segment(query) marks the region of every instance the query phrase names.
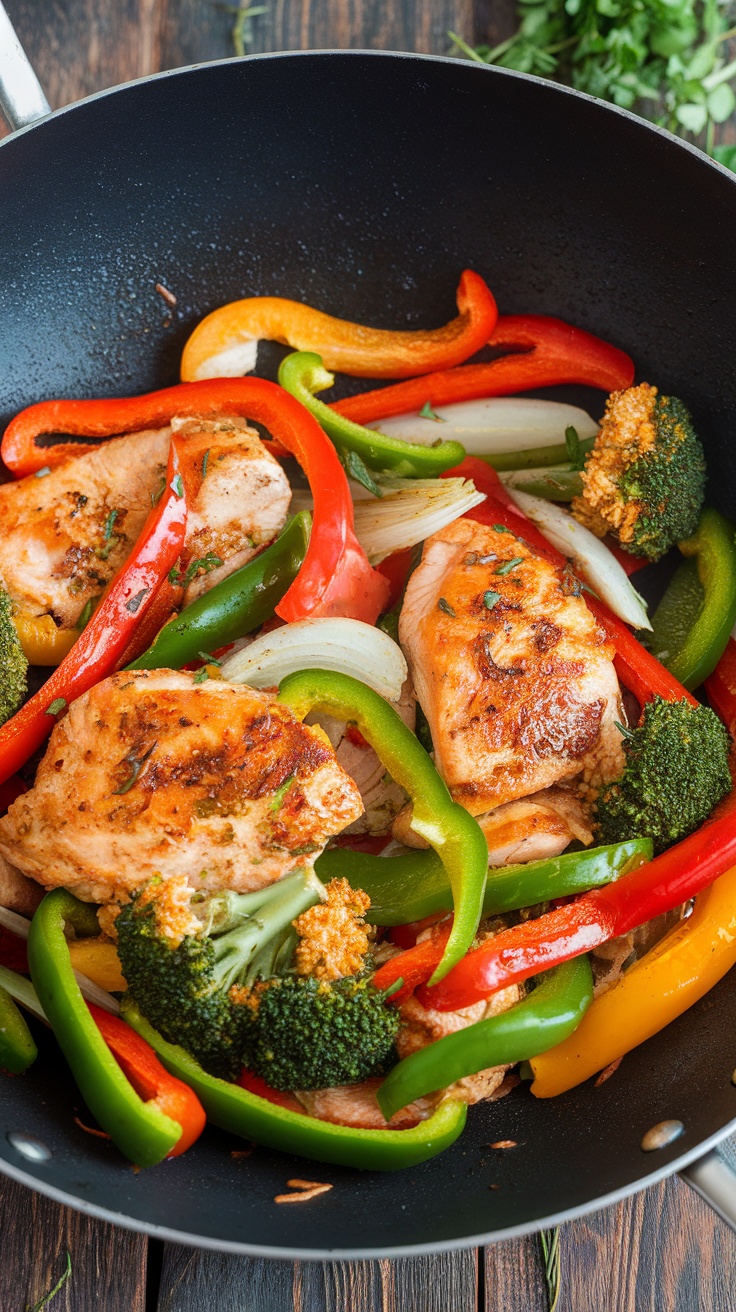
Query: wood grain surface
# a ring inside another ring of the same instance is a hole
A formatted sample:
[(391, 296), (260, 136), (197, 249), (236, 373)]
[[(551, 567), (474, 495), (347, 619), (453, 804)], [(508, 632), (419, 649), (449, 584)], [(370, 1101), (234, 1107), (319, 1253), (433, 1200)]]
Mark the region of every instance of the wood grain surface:
[[(82, 1216), (5, 1179), (0, 1179), (0, 1230), (4, 1245), (0, 1268), (0, 1312), (25, 1312), (53, 1285), (64, 1270), (67, 1249), (72, 1255), (73, 1275), (50, 1305), (54, 1312), (324, 1312), (541, 1312), (548, 1306), (537, 1237), (496, 1244), (480, 1254), (473, 1250), (412, 1259), (346, 1263), (293, 1263), (257, 1261), (159, 1244)], [(736, 1312), (736, 1236), (678, 1179), (562, 1228), (562, 1289), (557, 1312)], [(54, 108), (101, 88), (165, 68), (232, 55), (233, 14), (226, 5), (205, 0), (4, 0)], [(267, 12), (252, 19), (250, 51), (329, 47), (356, 47), (448, 53), (448, 28), (473, 41), (498, 42), (514, 29), (514, 0), (266, 0)], [(736, 136), (732, 123), (722, 130), (723, 140)]]

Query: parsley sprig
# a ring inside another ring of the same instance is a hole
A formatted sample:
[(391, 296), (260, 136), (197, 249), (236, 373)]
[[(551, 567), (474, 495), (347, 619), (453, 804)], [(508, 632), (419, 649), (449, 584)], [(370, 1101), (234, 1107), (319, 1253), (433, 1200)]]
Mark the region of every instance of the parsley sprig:
[(736, 60), (728, 61), (726, 42), (736, 35), (730, 0), (600, 0), (520, 0), (518, 7), (519, 27), (514, 36), (492, 48), (484, 44), (474, 48), (454, 33), (447, 33), (457, 49), (467, 58), (548, 77), (638, 113), (682, 136), (701, 139), (709, 154), (728, 167), (736, 168), (736, 145), (714, 145), (715, 126), (727, 120), (736, 108), (736, 97), (732, 85), (736, 77)]

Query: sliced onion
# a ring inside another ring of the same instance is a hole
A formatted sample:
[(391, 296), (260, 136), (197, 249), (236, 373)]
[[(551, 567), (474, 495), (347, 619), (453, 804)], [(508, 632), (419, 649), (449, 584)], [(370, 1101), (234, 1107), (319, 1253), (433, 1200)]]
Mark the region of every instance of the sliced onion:
[(276, 686), (288, 674), (311, 668), (331, 670), (349, 675), (368, 685), (390, 701), (398, 701), (408, 673), (406, 662), (400, 648), (388, 635), (368, 624), (349, 618), (319, 618), (294, 622), (257, 638), (248, 646), (223, 662), (221, 669), (225, 679), (259, 688)]
[[(89, 1001), (95, 1003), (112, 1014), (119, 1014), (120, 1008), (115, 998), (86, 976), (74, 970), (75, 978), (84, 997)], [(0, 926), (8, 929), (18, 937), (27, 941), (31, 923), (29, 919), (5, 907), (0, 907)], [(14, 992), (5, 984), (6, 989), (33, 1012), (35, 1008), (22, 997)], [(37, 999), (38, 1009), (34, 1011), (42, 1019), (47, 1019)], [(32, 986), (29, 981), (29, 987), (32, 991)], [(0, 979), (0, 986), (4, 981)]]
[(424, 417), (417, 411), (372, 422), (368, 426), (389, 436), (430, 446), (439, 439), (460, 441), (469, 454), (495, 454), (564, 444), (566, 427), (573, 426), (581, 441), (597, 435), (598, 425), (587, 412), (577, 407), (559, 402), (522, 398), (499, 397), (463, 402), (435, 408), (436, 419)]
[(415, 545), (446, 526), (484, 500), (484, 494), (477, 491), (472, 481), (458, 478), (424, 480), (396, 479), (382, 480), (383, 495), (380, 500), (371, 497), (361, 489), (359, 498), (355, 502), (355, 530), (359, 541), (372, 564), (376, 564), (392, 553)]
[(30, 979), (0, 965), (0, 987), (5, 989), (12, 998), (39, 1019), (48, 1023), (45, 1012)]
[(632, 585), (623, 568), (602, 541), (558, 505), (507, 486), (508, 493), (523, 512), (538, 526), (550, 543), (572, 560), (585, 580), (618, 617), (636, 628), (651, 630), (652, 626), (647, 614), (645, 602)]

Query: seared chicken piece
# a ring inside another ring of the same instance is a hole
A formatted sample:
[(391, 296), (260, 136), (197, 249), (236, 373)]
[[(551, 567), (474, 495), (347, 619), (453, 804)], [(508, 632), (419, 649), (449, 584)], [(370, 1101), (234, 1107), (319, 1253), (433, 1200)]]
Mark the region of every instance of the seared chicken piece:
[(4, 907), (26, 916), (32, 916), (44, 895), (45, 891), (39, 884), (28, 878), (7, 861), (4, 857), (0, 856), (0, 906)]
[(438, 1100), (435, 1095), (420, 1099), (397, 1112), (388, 1124), (375, 1097), (382, 1082), (383, 1076), (369, 1078), (359, 1085), (339, 1086), (322, 1090), (296, 1092), (295, 1096), (301, 1109), (315, 1118), (354, 1128), (375, 1129), (409, 1129), (430, 1115)]
[(426, 541), (421, 564), (409, 579), (398, 631), (420, 702), (429, 723), (437, 765), (455, 799), (476, 816), (577, 776), (585, 786), (596, 787), (620, 774), (624, 763), (621, 734), (615, 723), (622, 719), (620, 692), (613, 666), (613, 648), (563, 573), (535, 554), (515, 535), (460, 518)]
[[(571, 789), (554, 787), (528, 797), (504, 804), (490, 812), (476, 817), (485, 835), (489, 850), (489, 866), (494, 867), (553, 857), (563, 852), (574, 838), (588, 846), (594, 840), (585, 807), (580, 797)], [(393, 825), (393, 834), (397, 840), (411, 847), (427, 848), (429, 844), (411, 829), (411, 807), (406, 807), (397, 817)]]
[(164, 671), (119, 672), (74, 701), (66, 717), (55, 726), (33, 788), (15, 801), (0, 823), (0, 852), (18, 869), (48, 887), (63, 885), (85, 900), (106, 902), (126, 893), (155, 874), (185, 876), (192, 888), (253, 890), (273, 882), (299, 866), (311, 866), (329, 839), (357, 817), (362, 809), (357, 787), (340, 767), (323, 732), (303, 725), (270, 694), (216, 680), (196, 684), (191, 673)]
[[(36, 616), (50, 612), (62, 628), (73, 628), (88, 601), (96, 599), (132, 551), (166, 471), (171, 432), (170, 427), (115, 438), (78, 457), (67, 460), (44, 476), (35, 475), (0, 486), (0, 581), (17, 608)], [(291, 489), (281, 467), (254, 432), (238, 419), (171, 421), (186, 440), (186, 457), (200, 470), (207, 451), (206, 475), (190, 512), (182, 566), (209, 555), (221, 559), (222, 565), (191, 580), (184, 598), (187, 602), (248, 561), (260, 545), (271, 540), (285, 523)]]

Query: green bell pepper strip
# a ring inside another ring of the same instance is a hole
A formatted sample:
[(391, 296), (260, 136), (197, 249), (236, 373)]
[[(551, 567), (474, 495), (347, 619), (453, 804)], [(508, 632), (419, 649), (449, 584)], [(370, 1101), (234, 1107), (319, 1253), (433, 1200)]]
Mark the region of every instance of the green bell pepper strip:
[(518, 1063), (558, 1045), (577, 1028), (592, 1000), (593, 986), (592, 970), (587, 956), (580, 956), (541, 975), (538, 984), (525, 999), (507, 1011), (445, 1036), (406, 1057), (393, 1068), (378, 1090), (378, 1102), (387, 1119), (417, 1098), (446, 1087), (455, 1081), (495, 1066)]
[[(499, 471), (528, 470), (566, 463), (569, 459), (569, 451), (565, 442), (553, 445), (507, 452), (491, 453), (474, 452), (478, 457)], [(579, 440), (579, 450), (581, 455), (587, 454), (594, 446), (595, 438)]]
[(648, 643), (650, 650), (689, 691), (698, 688), (713, 671), (724, 651), (736, 618), (736, 528), (715, 509), (706, 507), (694, 535), (678, 544), (680, 552), (687, 558), (677, 570), (654, 615)]
[(329, 1163), (371, 1170), (393, 1170), (413, 1166), (436, 1155), (451, 1145), (464, 1128), (467, 1110), (466, 1104), (451, 1100), (444, 1100), (431, 1117), (409, 1130), (367, 1130), (336, 1125), (283, 1108), (240, 1087), (206, 1073), (183, 1048), (169, 1043), (151, 1027), (132, 1002), (123, 999), (122, 1016), (132, 1028), (149, 1043), (167, 1070), (192, 1088), (205, 1108), (208, 1120), (225, 1130), (282, 1151)]
[[(3, 985), (0, 975), (0, 1068), (13, 1074), (21, 1074), (34, 1062), (38, 1054), (36, 1046), (24, 1017), (15, 1003), (11, 995)], [(3, 967), (2, 974), (12, 975), (16, 974)]]
[(473, 941), (482, 911), (488, 864), (488, 849), (483, 833), (476, 821), (466, 810), (454, 801), (430, 758), (393, 707), (371, 688), (344, 674), (317, 670), (307, 670), (287, 676), (279, 686), (278, 698), (302, 720), (310, 711), (324, 711), (343, 721), (352, 721), (375, 751), (389, 774), (407, 792), (413, 808), (411, 828), (428, 841), (442, 862), (453, 895), (454, 915), (453, 927), (442, 958), (433, 975), (433, 981), (439, 981), (464, 956)]
[(456, 441), (442, 442), (433, 448), (387, 436), (377, 431), (366, 428), (344, 417), (316, 398), (314, 394), (329, 388), (334, 384), (334, 376), (323, 367), (321, 357), (311, 352), (296, 352), (284, 358), (279, 369), (278, 380), (283, 388), (308, 409), (334, 443), (345, 464), (345, 452), (353, 452), (369, 467), (376, 470), (390, 470), (394, 475), (404, 477), (431, 478), (461, 462), (465, 455), (465, 448)]
[(247, 564), (205, 593), (164, 626), (149, 649), (125, 668), (130, 669), (178, 669), (200, 657), (201, 652), (211, 653), (243, 636), (273, 616), (276, 607), (296, 576), (306, 553), (312, 517), (303, 510), (293, 518), (276, 541)]
[[(382, 857), (335, 847), (324, 852), (315, 862), (315, 870), (322, 883), (344, 876), (353, 887), (364, 890), (371, 899), (371, 907), (366, 917), (369, 922), (381, 926), (398, 926), (421, 920), (437, 912), (453, 910), (452, 895), (444, 866), (435, 851), (415, 851), (391, 857)], [(515, 910), (588, 891), (612, 882), (636, 866), (652, 859), (653, 847), (651, 839), (643, 838), (566, 854), (553, 858), (489, 869), (482, 911), (483, 916)]]
[(92, 1114), (118, 1147), (132, 1162), (142, 1167), (155, 1165), (169, 1154), (181, 1138), (182, 1126), (149, 1102), (144, 1102), (134, 1090), (106, 1044), (83, 998), (73, 972), (68, 944), (64, 932), (65, 923), (69, 923), (80, 933), (90, 933), (93, 918), (98, 933), (95, 910), (60, 887), (46, 895), (32, 918), (28, 940), (28, 954), (31, 977), (39, 999), (83, 1097)]
[(513, 471), (503, 479), (504, 486), (513, 488), (544, 499), (557, 502), (570, 502), (582, 493), (581, 473), (566, 466), (562, 468), (551, 466)]

